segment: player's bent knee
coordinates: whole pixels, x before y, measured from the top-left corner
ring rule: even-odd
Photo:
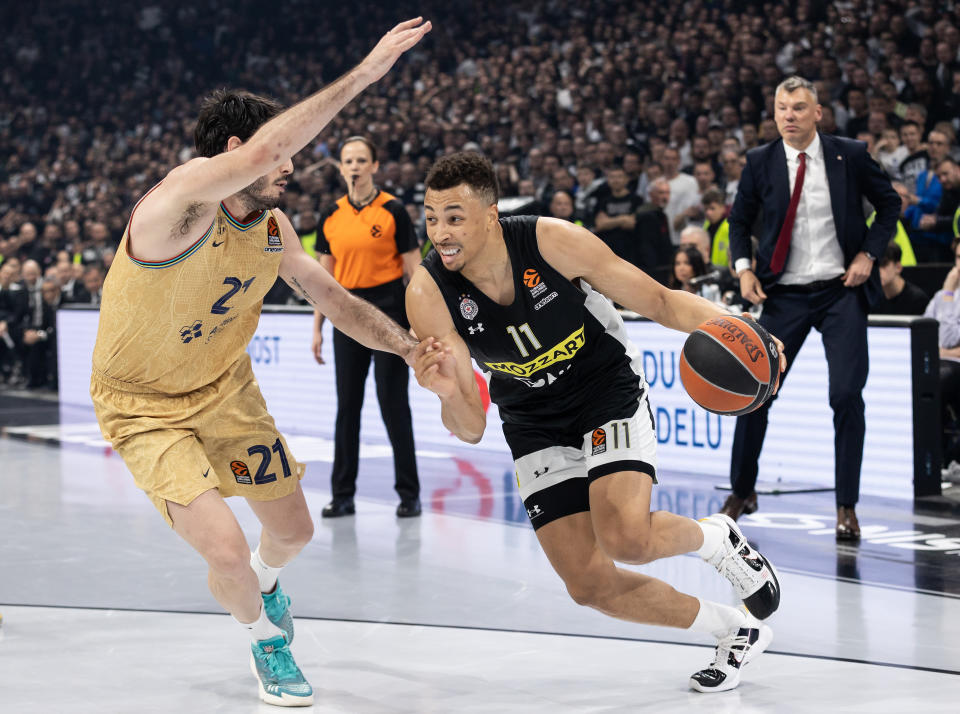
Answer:
[[[311,516],[307,515],[303,517],[296,517],[284,522],[281,527],[266,527],[272,539],[278,544],[284,547],[299,550],[312,540],[314,532],[314,524]]]
[[[312,518],[308,517],[297,520],[294,531],[291,536],[292,545],[302,548],[311,541],[314,534],[314,524]]]
[[[617,596],[617,570],[613,563],[607,563],[603,568],[589,568],[564,580],[567,591],[573,601],[579,605],[596,609],[602,612],[610,612],[610,599]]]
[[[239,580],[246,576],[250,569],[250,550],[245,540],[237,543],[228,542],[216,544],[203,554],[210,568],[222,577]]]
[[[598,608],[602,604],[603,598],[602,596],[603,588],[590,578],[580,577],[564,581],[567,591],[573,601],[577,604],[581,606]]]
[[[614,525],[600,528],[597,533],[597,539],[601,548],[612,560],[625,563],[638,564],[648,563],[656,558],[649,528],[637,526],[628,528],[615,524]]]

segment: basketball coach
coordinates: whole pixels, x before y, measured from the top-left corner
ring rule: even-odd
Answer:
[[[865,143],[818,133],[816,126],[822,111],[812,82],[792,76],[778,86],[775,96],[775,119],[781,139],[749,151],[729,219],[730,244],[743,296],[754,304],[764,303],[759,323],[783,340],[789,370],[811,328],[821,332],[828,367],[829,402],[834,414],[837,540],[857,540],[861,535],[854,508],[858,499],[865,426],[862,392],[868,374],[867,317],[868,307],[882,295],[876,263],[894,233],[901,201],[880,166],[868,155]],[[755,511],[758,462],[768,422],[769,403],[737,420],[731,458],[732,493],[721,510],[732,518]],[[866,226],[863,203],[865,197],[877,211],[872,227]],[[755,268],[751,267],[751,231],[758,237]]]

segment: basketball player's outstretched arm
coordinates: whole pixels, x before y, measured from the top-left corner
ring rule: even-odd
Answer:
[[[408,365],[414,366],[416,342],[404,328],[368,302],[352,295],[337,282],[331,274],[305,252],[290,221],[282,211],[275,210],[281,230],[284,252],[279,268],[279,275],[292,289],[333,322],[338,329],[357,341],[372,349],[394,353],[404,358]]]
[[[418,17],[399,24],[387,33],[360,64],[329,85],[268,121],[247,141],[211,158],[195,158],[174,169],[159,186],[146,197],[136,212],[138,241],[169,241],[170,237],[196,240],[207,228],[219,202],[250,185],[260,177],[281,166],[311,141],[343,107],[370,85],[384,76],[400,56],[415,45],[431,28],[431,24]],[[192,230],[179,230],[183,225],[192,226]]]
[[[669,290],[632,264],[617,257],[604,242],[584,228],[558,219],[540,218],[537,224],[538,247],[546,260],[568,279],[582,278],[603,295],[626,307],[667,327],[689,333],[705,320],[726,314],[722,309],[710,301],[685,291]]]
[[[458,334],[434,280],[422,266],[414,272],[406,292],[406,304],[408,317],[414,330],[421,340],[415,352],[414,371],[419,384],[437,394],[442,402],[441,415],[444,426],[462,441],[475,444],[482,438],[486,424],[486,416],[473,371],[469,350]]]
[[[654,280],[637,267],[615,255],[606,244],[586,229],[562,220],[551,218],[539,218],[537,225],[538,246],[546,261],[570,280],[581,277],[599,292],[616,302],[667,327],[689,333],[708,319],[728,314],[712,302],[684,290],[670,290]],[[783,343],[774,337],[780,349],[781,371],[786,368]]]

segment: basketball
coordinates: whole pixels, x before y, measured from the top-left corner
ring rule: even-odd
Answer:
[[[775,391],[780,376],[779,349],[769,333],[753,320],[737,316],[723,316],[707,320],[689,335],[682,349],[680,361],[680,376],[686,391],[697,404],[713,413],[736,416],[750,412],[762,405]]]

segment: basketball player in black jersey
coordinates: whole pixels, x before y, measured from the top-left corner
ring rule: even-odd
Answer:
[[[414,365],[418,382],[441,397],[443,424],[464,441],[477,443],[485,430],[486,419],[470,362],[471,356],[490,377],[490,397],[499,406],[504,433],[514,459],[521,496],[544,551],[575,601],[624,620],[690,629],[714,635],[718,640],[714,662],[691,677],[690,686],[699,691],[722,691],[738,686],[741,667],[762,652],[772,640],[772,630],[760,621],[778,608],[780,595],[776,574],[765,558],[749,546],[735,523],[719,513],[700,522],[664,511],[650,512],[652,485],[657,482],[655,427],[639,358],[610,299],[671,328],[687,332],[722,312],[714,304],[687,292],[667,290],[632,265],[616,257],[602,241],[583,228],[561,220],[532,217],[498,218],[498,189],[492,165],[476,153],[460,153],[440,158],[427,176],[425,207],[428,234],[436,249],[417,270],[407,290],[407,312],[413,328],[421,340]],[[734,586],[750,612],[679,593],[665,582],[615,566],[615,561],[637,564],[694,551],[716,567]]]

